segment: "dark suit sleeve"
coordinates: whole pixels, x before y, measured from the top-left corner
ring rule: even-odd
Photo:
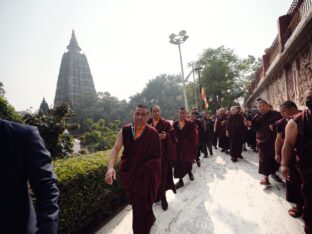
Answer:
[[[57,233],[58,221],[58,216],[59,210],[57,202],[58,202],[59,191],[56,184],[56,176],[52,169],[51,161],[51,157],[49,151],[45,148],[44,142],[39,133],[37,128],[32,127],[30,130],[28,135],[27,152],[27,172],[30,184],[36,198],[36,210],[38,233],[51,234]]]

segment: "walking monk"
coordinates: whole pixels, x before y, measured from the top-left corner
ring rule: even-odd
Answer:
[[[235,106],[231,106],[231,113],[228,117],[227,121],[226,122],[226,134],[229,138],[230,142],[230,152],[231,160],[236,163],[238,158],[243,158],[242,155],[241,156],[243,144],[245,140],[247,132],[247,129],[244,123],[244,119],[243,115],[239,113],[239,107]]]
[[[303,197],[301,191],[301,177],[299,172],[297,168],[296,151],[293,151],[293,154],[288,164],[289,168],[289,172],[290,178],[286,182],[286,200],[290,202],[296,204],[296,206],[289,209],[288,211],[289,215],[296,218],[302,215],[304,202]],[[280,105],[280,112],[283,117],[284,118],[276,122],[277,135],[275,143],[275,160],[279,163],[281,163],[281,152],[285,137],[285,130],[287,123],[292,117],[300,112],[297,107],[295,103],[291,101],[286,101]]]
[[[151,109],[152,118],[148,119],[148,124],[154,127],[158,131],[161,144],[161,151],[162,155],[161,162],[161,181],[158,194],[158,199],[161,199],[161,206],[163,210],[168,210],[168,204],[166,198],[166,191],[171,189],[176,194],[176,190],[174,184],[172,170],[172,166],[176,160],[175,149],[175,145],[176,139],[174,130],[170,123],[161,117],[160,106],[154,105]]]
[[[309,108],[308,109],[299,114],[295,115],[292,120],[289,121],[286,127],[285,134],[285,141],[282,150],[282,155],[281,170],[285,178],[289,180],[289,164],[292,157],[293,151],[295,147],[297,149],[298,161],[297,167],[301,175],[302,181],[302,192],[304,199],[303,219],[305,223],[305,232],[308,234],[312,234],[312,87],[306,93],[305,105]]]
[[[220,151],[223,152],[228,153],[229,145],[229,139],[226,135],[226,124],[227,116],[226,112],[224,108],[220,108],[219,110],[219,114],[216,118],[214,129],[214,130],[216,133],[219,140],[219,146],[222,150]]]
[[[152,226],[156,219],[153,213],[152,206],[156,199],[160,183],[161,158],[159,134],[156,129],[147,124],[148,114],[148,108],[143,105],[138,105],[133,112],[133,123],[124,126],[119,132],[114,146],[109,156],[108,169],[105,178],[106,183],[111,184],[116,177],[116,173],[114,167],[118,154],[122,146],[124,147],[119,166],[119,174],[123,185],[130,203],[133,209],[133,222],[132,226],[134,234],[145,234],[149,233]]]
[[[275,160],[275,152],[274,147],[276,135],[274,131],[274,125],[276,121],[282,118],[279,112],[272,110],[269,104],[265,100],[259,99],[258,106],[260,113],[256,115],[252,121],[252,126],[249,121],[247,121],[248,125],[253,127],[256,132],[256,136],[257,144],[259,152],[259,173],[263,175],[263,179],[260,182],[261,185],[266,185],[266,186],[270,185],[269,176],[271,174],[273,179],[279,182],[283,181],[275,174],[279,167],[279,164]]]
[[[196,143],[196,137],[195,126],[193,122],[186,119],[186,112],[185,108],[179,108],[179,120],[174,122],[173,127],[175,131],[178,141],[176,145],[176,160],[174,174],[174,178],[179,178],[179,182],[175,185],[177,189],[184,186],[183,177],[188,173],[190,180],[194,180],[194,177],[191,171],[192,169],[192,165],[194,161],[195,157]]]

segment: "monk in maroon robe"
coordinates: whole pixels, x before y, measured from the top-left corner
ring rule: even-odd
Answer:
[[[119,132],[115,145],[110,153],[107,172],[105,178],[106,183],[112,184],[116,176],[116,173],[114,167],[118,154],[122,146],[124,147],[120,163],[119,172],[120,177],[128,198],[133,210],[133,223],[132,225],[134,234],[145,234],[149,233],[152,226],[156,219],[153,213],[152,206],[157,197],[160,183],[161,174],[161,152],[159,136],[157,130],[146,123],[148,118],[148,110],[146,106],[142,105],[138,105],[133,113],[133,124],[125,125]]]
[[[282,150],[282,155],[281,170],[284,177],[288,180],[290,177],[289,168],[289,164],[292,157],[292,153],[295,147],[297,149],[298,161],[297,167],[301,175],[302,181],[302,192],[304,200],[303,219],[305,223],[305,232],[308,234],[312,234],[312,87],[307,91],[306,96],[305,103],[308,109],[294,116],[292,120],[289,121],[286,127],[285,134],[285,141]]]
[[[196,149],[195,156],[196,162],[199,168],[201,164],[200,161],[200,155],[202,151],[204,153],[204,157],[207,157],[208,154],[206,145],[206,141],[205,130],[203,124],[204,119],[201,118],[198,112],[192,112],[192,121],[194,122],[197,133],[197,135]]]
[[[175,194],[176,191],[173,179],[172,166],[176,160],[175,147],[176,139],[174,130],[170,123],[161,117],[160,112],[160,106],[154,105],[151,109],[152,118],[149,119],[147,123],[152,126],[158,131],[161,144],[161,150],[162,154],[161,163],[161,181],[158,194],[158,199],[161,199],[161,205],[163,210],[168,210],[168,203],[166,199],[166,190],[172,190]]]
[[[293,217],[298,217],[302,215],[303,206],[304,200],[301,191],[301,183],[302,185],[300,174],[297,168],[296,151],[294,151],[291,159],[289,163],[289,172],[290,176],[289,180],[286,180],[286,200],[297,205],[288,210],[289,215]],[[280,105],[280,112],[283,117],[284,118],[276,122],[277,135],[275,143],[275,159],[279,164],[281,161],[281,152],[285,137],[285,130],[288,120],[292,118],[296,114],[300,113],[295,103],[291,101],[286,101]]]
[[[276,121],[282,118],[281,114],[279,112],[272,110],[270,106],[265,100],[261,99],[258,103],[259,114],[256,115],[252,121],[252,127],[256,132],[256,137],[259,154],[259,173],[264,176],[260,183],[260,184],[265,185],[270,185],[269,176],[271,174],[273,179],[279,182],[283,181],[275,174],[279,167],[279,164],[275,160],[275,153],[274,146],[276,135],[274,129],[274,125]],[[251,123],[248,120],[247,123]]]
[[[227,121],[226,122],[226,133],[229,138],[230,142],[230,152],[231,160],[236,163],[238,158],[243,158],[241,154],[242,152],[243,142],[244,144],[247,132],[247,129],[244,123],[244,119],[243,114],[239,113],[240,109],[236,106],[232,106],[234,107],[231,107],[231,113],[228,117]]]
[[[174,177],[179,178],[179,182],[176,184],[176,188],[180,188],[180,187],[184,186],[183,177],[188,173],[190,180],[194,180],[194,177],[191,171],[192,169],[192,165],[194,161],[195,157],[194,158],[194,153],[196,149],[196,137],[195,126],[193,122],[186,119],[186,112],[185,108],[179,108],[179,120],[174,122],[173,127],[175,131],[177,137],[176,152],[176,161],[174,171]]]
[[[226,124],[227,116],[226,112],[224,108],[221,108],[220,107],[218,116],[216,117],[215,126],[215,131],[219,140],[219,146],[222,150],[220,151],[223,152],[228,153],[229,147],[229,139],[226,135]]]

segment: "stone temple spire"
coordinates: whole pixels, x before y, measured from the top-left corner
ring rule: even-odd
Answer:
[[[76,39],[74,30],[72,30],[72,35],[69,45],[68,44],[67,49],[71,52],[75,52],[80,53],[81,49],[78,45],[77,39]]]
[[[74,109],[81,107],[84,102],[85,98],[95,100],[97,96],[93,80],[88,62],[85,54],[80,53],[81,50],[77,42],[74,31],[72,31],[72,36],[69,45],[67,46],[68,52],[64,53],[62,59],[58,77],[57,86],[54,102],[54,107],[60,106],[64,103],[70,104]]]

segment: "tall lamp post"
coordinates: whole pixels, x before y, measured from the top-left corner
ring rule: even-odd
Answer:
[[[192,67],[192,72],[191,70],[193,77],[194,95],[195,101],[195,105],[198,109],[197,95],[196,86],[195,74],[195,70],[196,68],[194,67],[195,63],[194,62],[191,62],[187,64]],[[187,81],[187,78],[186,79]],[[199,88],[200,90],[200,87]]]
[[[181,30],[178,35],[177,35],[173,33],[169,36],[170,40],[170,43],[177,45],[178,45],[179,53],[180,56],[181,72],[183,84],[183,91],[185,107],[187,111],[189,110],[188,107],[188,103],[186,90],[184,74],[182,58],[181,50],[181,46],[180,45],[185,42],[188,38],[188,35],[186,35],[186,31],[185,30]]]
[[[198,72],[198,76],[199,90],[200,95],[199,95],[201,98],[201,91],[202,85],[200,77],[200,71],[203,69],[201,65],[197,64],[196,65],[193,69]],[[193,65],[194,67],[194,64]]]

